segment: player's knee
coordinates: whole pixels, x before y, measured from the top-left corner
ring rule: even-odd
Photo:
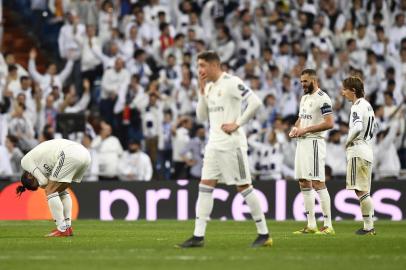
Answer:
[[[216,180],[210,180],[202,179],[200,182],[200,184],[206,185],[208,186],[215,187],[217,182]]]
[[[252,185],[247,184],[246,185],[236,186],[236,188],[238,192],[242,192],[251,186]]]
[[[326,188],[326,186],[324,182],[316,181],[312,181],[312,184],[315,190],[318,190]]]
[[[299,179],[299,182],[300,188],[312,188],[312,182],[304,179]]]

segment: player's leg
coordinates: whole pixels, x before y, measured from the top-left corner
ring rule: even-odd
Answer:
[[[195,226],[193,236],[188,239],[180,244],[176,245],[176,247],[184,248],[199,247],[203,247],[205,234],[208,220],[209,220],[213,207],[213,192],[217,182],[217,180],[210,180],[202,179],[199,184],[199,190],[198,197],[196,205],[196,213]]]
[[[71,150],[75,153],[76,159],[69,159],[70,163],[73,163],[71,167],[70,172],[67,173],[61,172],[64,173],[64,178],[68,179],[72,176],[72,182],[80,183],[84,176],[91,161],[90,152],[80,145],[75,147]],[[63,204],[65,221],[67,229],[69,236],[73,236],[73,230],[71,222],[72,218],[72,200],[68,190],[65,190],[61,192],[60,191],[59,195]]]
[[[67,236],[66,231],[66,226],[64,214],[64,209],[63,204],[59,196],[59,192],[66,190],[70,185],[69,183],[61,183],[50,180],[48,184],[45,189],[46,195],[47,195],[48,205],[52,216],[58,228],[46,236]]]
[[[376,234],[374,226],[374,209],[373,202],[370,196],[369,192],[355,190],[355,192],[359,199],[361,211],[362,213],[364,224],[363,228],[359,229],[356,233],[360,235],[371,234],[371,235],[375,235]]]
[[[314,174],[314,151],[315,149],[312,140],[298,139],[297,146],[295,156],[295,179],[298,179],[301,192],[303,196],[304,202],[304,206],[307,219],[307,226],[300,230],[294,232],[294,234],[299,234],[314,233],[317,229],[314,211],[315,203],[315,197],[312,185],[311,178]]]
[[[371,177],[372,172],[372,168],[371,163],[363,159],[359,158],[352,158],[350,162],[352,170],[349,179],[349,183],[347,179],[347,188],[354,189],[355,192],[359,199],[360,205],[361,210],[364,222],[364,226],[356,232],[356,234],[363,235],[374,235],[376,234],[374,226],[374,208],[372,199],[370,195]]]
[[[302,234],[315,233],[317,230],[317,225],[315,217],[315,196],[311,180],[303,179],[299,179],[299,184],[301,192],[303,196],[304,202],[305,213],[307,217],[307,226],[299,231],[295,231],[294,234]]]
[[[319,234],[330,234],[334,236],[335,232],[332,225],[331,216],[331,201],[329,193],[327,187],[324,182],[318,181],[312,181],[312,184],[317,193],[318,193],[322,210],[323,214],[324,222],[324,226],[320,228],[320,230],[316,233]]]
[[[72,212],[72,200],[68,190],[63,190],[65,191],[59,192],[59,196],[61,200],[63,207],[63,212],[66,228],[70,236],[73,236],[72,225],[71,226]]]
[[[272,239],[270,238],[268,228],[266,222],[265,216],[262,210],[260,203],[252,185],[247,184],[243,185],[237,186],[237,191],[244,197],[245,201],[250,209],[251,216],[255,222],[258,236],[252,244],[252,247],[271,246],[272,244]]]
[[[199,190],[197,202],[196,207],[196,212],[195,227],[194,232],[192,237],[188,239],[184,242],[176,246],[181,248],[200,247],[204,246],[204,238],[208,221],[210,217],[213,207],[213,192],[215,187],[217,183],[217,179],[221,176],[218,165],[218,157],[217,159],[215,151],[209,150],[206,149],[203,165],[202,172],[202,179],[199,184]]]

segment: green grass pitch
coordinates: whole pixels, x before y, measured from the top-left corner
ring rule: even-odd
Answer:
[[[293,235],[292,231],[299,229],[305,224],[300,222],[269,222],[275,246],[268,248],[253,249],[248,246],[256,236],[255,227],[252,222],[218,221],[211,221],[208,226],[205,247],[196,249],[178,249],[173,246],[189,237],[193,230],[193,221],[184,222],[169,220],[162,220],[154,222],[141,221],[129,222],[121,221],[105,222],[89,220],[74,221],[74,237],[49,239],[42,237],[54,227],[50,221],[0,221],[0,270],[25,269],[53,269],[85,270],[118,269],[204,269],[208,270],[245,269],[273,269],[277,270],[294,269],[321,269],[325,270],[342,269],[406,269],[406,222],[377,221],[376,226],[377,236],[355,236],[354,231],[360,227],[361,222],[344,221],[335,223],[336,236],[302,235]]]

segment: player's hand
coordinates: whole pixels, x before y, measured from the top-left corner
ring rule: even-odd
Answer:
[[[204,90],[206,85],[207,75],[199,75],[198,81],[199,83],[199,91],[201,95],[204,95]]]
[[[308,132],[303,128],[297,128],[296,133],[296,137],[300,137],[306,134]]]
[[[29,57],[30,59],[34,59],[34,61],[37,57],[37,52],[35,48],[33,48],[30,50]]]
[[[229,123],[227,124],[223,124],[221,127],[221,128],[225,133],[230,134],[239,128],[239,125],[235,123]]]
[[[289,136],[290,138],[297,137],[297,127],[293,127],[289,133]]]

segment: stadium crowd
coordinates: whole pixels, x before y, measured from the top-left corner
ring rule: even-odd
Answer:
[[[296,141],[286,136],[297,117],[300,98],[303,93],[300,83],[300,73],[305,67],[317,70],[321,89],[329,94],[333,102],[335,121],[335,128],[329,132],[327,142],[326,175],[330,178],[343,179],[346,171],[345,138],[347,134],[350,106],[340,94],[341,80],[349,74],[357,74],[363,78],[367,97],[374,108],[376,118],[379,123],[376,127],[374,174],[374,179],[397,179],[402,169],[406,168],[405,98],[406,94],[406,0],[400,0],[292,0],[278,1],[256,0],[138,0],[95,1],[91,0],[15,0],[17,4],[22,2],[29,3],[24,10],[39,20],[30,30],[35,35],[50,23],[58,27],[55,37],[55,48],[59,59],[50,62],[45,73],[40,73],[36,66],[38,47],[29,51],[29,63],[16,63],[13,51],[3,51],[0,58],[0,174],[7,176],[21,173],[19,163],[23,155],[41,141],[60,136],[57,130],[58,114],[85,114],[86,129],[69,137],[80,142],[91,151],[92,161],[86,180],[142,180],[199,179],[208,123],[198,123],[195,117],[198,87],[197,82],[196,57],[198,53],[208,49],[217,51],[222,58],[224,71],[239,76],[263,101],[263,106],[252,121],[245,127],[248,136],[250,160],[252,173],[257,180],[292,179]]]

